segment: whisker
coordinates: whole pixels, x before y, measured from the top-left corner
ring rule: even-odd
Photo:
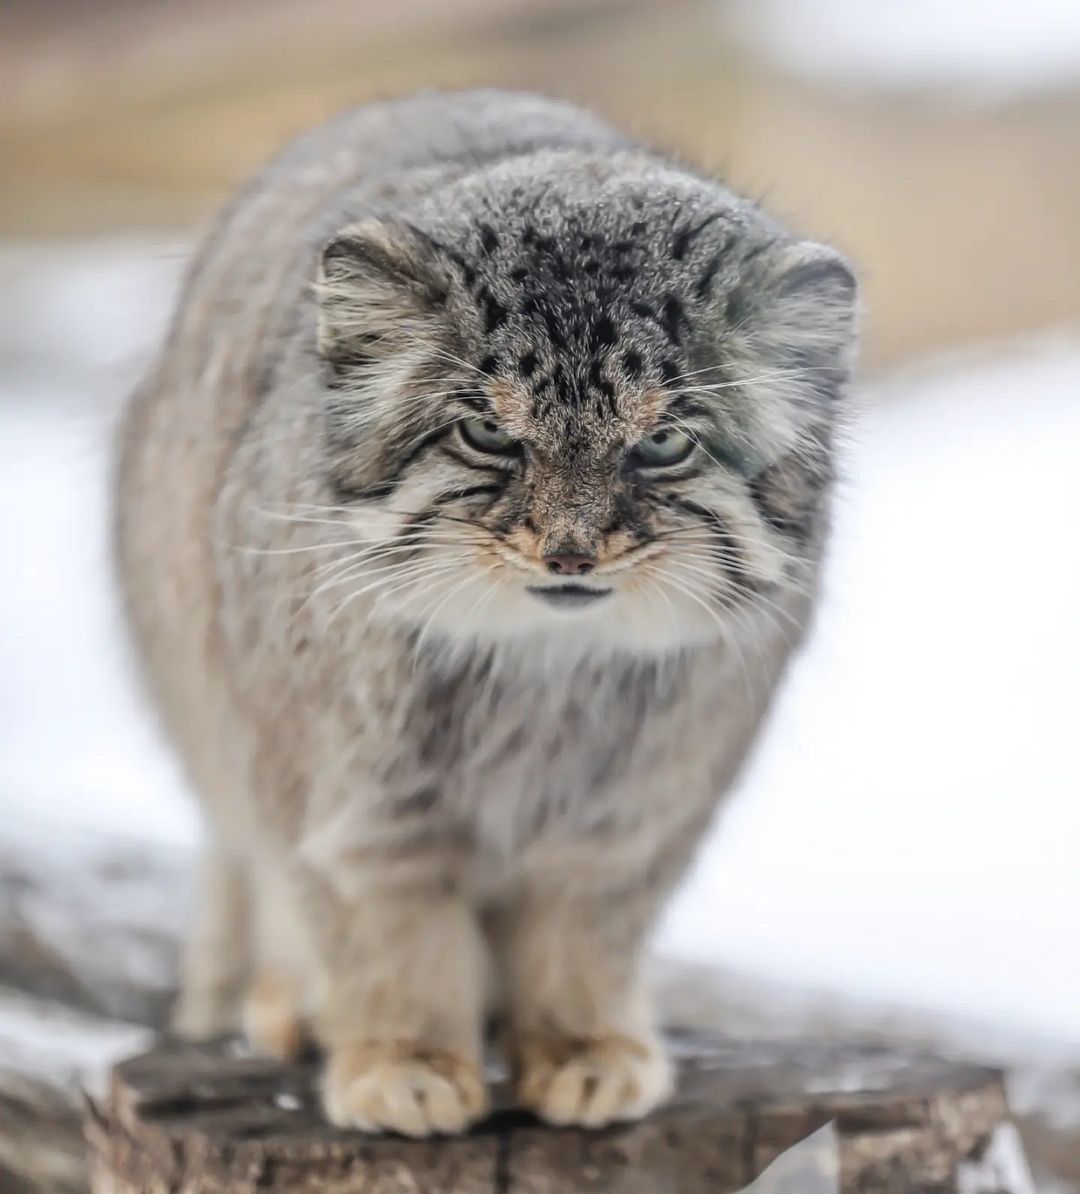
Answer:
[[[715,624],[722,640],[729,648],[734,650],[744,679],[748,701],[753,699],[751,682],[745,659],[737,640],[729,633],[729,629],[725,624],[718,611],[697,593],[686,587],[685,583],[672,577],[668,573],[654,568],[654,580],[661,585],[667,585],[699,605],[709,616]]]
[[[421,575],[410,575],[403,579],[401,573],[385,577],[361,588],[350,591],[331,613],[326,623],[327,629],[351,602],[366,593],[378,590],[399,582],[390,592],[397,591],[398,588],[415,586],[425,582],[429,583],[444,573],[456,571],[459,565],[454,563]],[[384,599],[387,593],[380,594]]]
[[[428,616],[417,639],[414,649],[414,660],[418,658],[420,651],[428,633],[440,609],[454,596],[459,593],[470,584],[482,579],[483,573],[478,571],[469,574],[461,581],[449,589],[437,603]],[[417,617],[423,617],[423,611]]]

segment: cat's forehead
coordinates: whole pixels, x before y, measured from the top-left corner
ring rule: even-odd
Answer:
[[[555,159],[539,191],[536,174],[510,164],[481,194],[467,193],[441,216],[441,246],[450,248],[450,309],[468,357],[501,391],[500,418],[513,409],[517,426],[526,419],[557,434],[587,434],[637,432],[657,413],[658,397],[692,367],[690,348],[697,330],[715,321],[736,271],[739,213],[716,186],[659,168]]]
[[[710,317],[711,280],[720,270],[714,261],[692,261],[669,234],[660,239],[640,215],[614,224],[609,214],[590,223],[586,212],[563,222],[559,236],[526,218],[497,227],[482,221],[475,230],[476,254],[469,259],[457,305],[463,331],[476,365],[502,389],[505,407],[527,405],[532,420],[555,427],[627,421],[635,428],[646,416],[655,417],[656,394],[687,370],[687,348],[697,323]]]
[[[570,454],[582,459],[606,457],[613,447],[638,440],[655,428],[670,400],[670,395],[660,388],[616,382],[608,393],[600,395],[586,387],[566,386],[562,394],[554,393],[542,401],[530,387],[517,380],[493,379],[488,388],[495,415],[501,425],[517,438],[559,455]]]

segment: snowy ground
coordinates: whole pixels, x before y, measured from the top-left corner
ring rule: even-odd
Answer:
[[[1080,1052],[1080,768],[1074,743],[1080,690],[1080,554],[1076,529],[1080,492],[1080,336],[1077,332],[925,367],[875,387],[853,436],[825,599],[816,633],[794,669],[771,729],[732,807],[666,919],[660,945],[678,959],[718,962],[805,987],[882,999],[1041,1036]],[[0,830],[20,840],[53,824],[107,828],[172,844],[192,842],[198,829],[178,779],[135,695],[107,585],[104,496],[106,417],[157,331],[182,258],[174,246],[133,242],[90,247],[12,248],[0,253],[0,530],[5,581],[0,591]]]

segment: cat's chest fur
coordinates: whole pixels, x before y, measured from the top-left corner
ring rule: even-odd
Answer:
[[[426,666],[405,660],[386,696],[371,688],[370,673],[357,677],[357,716],[365,723],[358,740],[357,764],[376,782],[365,802],[372,833],[384,833],[389,822],[420,836],[436,832],[457,835],[469,853],[507,861],[548,844],[624,842],[635,837],[654,837],[651,826],[694,813],[723,788],[725,765],[739,755],[747,727],[745,696],[737,700],[723,655],[714,649],[663,661],[620,658],[543,662],[520,652],[461,658],[455,665]]]

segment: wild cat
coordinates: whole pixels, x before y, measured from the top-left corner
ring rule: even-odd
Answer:
[[[324,1108],[334,1124],[417,1135],[462,1132],[488,1105],[480,1058],[487,1013],[496,1010],[517,1099],[552,1123],[597,1126],[644,1115],[668,1094],[673,1080],[639,972],[648,931],[741,766],[814,603],[833,470],[833,438],[855,339],[855,279],[835,250],[802,240],[717,181],[638,145],[583,110],[537,97],[491,91],[420,96],[352,111],[297,139],[230,204],[192,264],[163,352],[126,412],[118,471],[118,557],[130,617],[152,695],[207,812],[204,908],[185,968],[177,1026],[195,1035],[233,1027],[240,1012],[256,1045],[288,1054],[310,1030],[325,1051]]]

